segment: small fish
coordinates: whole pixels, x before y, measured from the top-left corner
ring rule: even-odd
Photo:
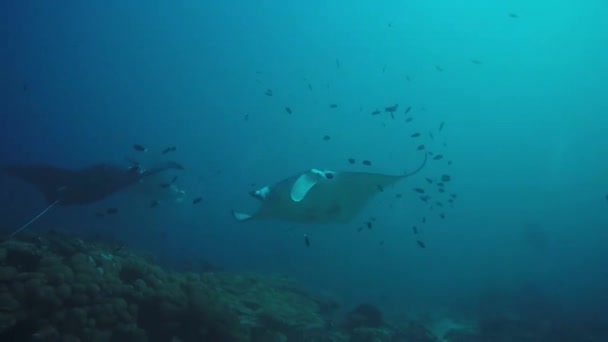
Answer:
[[[98,218],[102,218],[106,215],[102,212],[98,212],[94,215]]]
[[[201,202],[202,201],[202,197],[198,197],[192,200],[192,204],[196,205],[197,204]]]
[[[420,137],[420,133],[414,133],[409,137],[414,138]]]
[[[387,107],[385,107],[385,112],[393,113],[397,111],[398,107],[398,104],[395,104],[395,105]]]
[[[379,243],[379,245],[382,245],[380,246],[384,245],[384,240],[381,240]]]
[[[445,193],[445,189],[443,188],[438,188],[438,192],[443,193]]]
[[[109,208],[106,210],[106,214],[111,215],[116,214],[118,213],[118,209],[116,208]]]
[[[326,179],[329,179],[330,180],[334,178],[334,175],[332,173],[328,173],[325,175]]]
[[[394,195],[396,196],[394,197],[398,198],[402,198],[404,196],[400,193],[398,193]]]
[[[307,234],[304,234],[304,241],[306,246],[309,247],[310,247],[310,242],[309,238]]]
[[[153,200],[150,204],[149,207],[152,208],[156,207],[161,203],[157,200]]]
[[[161,188],[166,189],[170,187],[172,185],[169,183],[163,183],[159,185]]]
[[[419,145],[417,148],[417,150],[420,150],[418,151],[423,150],[425,149],[425,145],[421,144],[423,145]]]
[[[362,163],[363,165],[370,166],[372,165],[371,161],[367,160],[363,160]]]
[[[444,183],[440,182],[438,182],[437,185],[439,187],[444,187]]]
[[[381,114],[381,111],[377,109],[370,114],[374,115],[378,115]]]
[[[247,114],[244,116],[244,120],[247,121],[249,120],[249,114]]]
[[[361,232],[363,229],[363,227],[358,227],[357,230],[357,232]]]
[[[426,223],[426,217],[424,217],[423,216],[422,221],[423,224]]]
[[[440,154],[439,154],[433,157],[435,158],[432,159],[436,160],[440,160],[443,159],[443,156]]]
[[[366,223],[367,228],[371,230],[372,228],[372,222],[369,221],[367,222]]]
[[[431,131],[430,133],[429,131],[429,138],[432,140],[434,140],[434,136]]]
[[[413,190],[418,193],[422,194],[425,193],[425,190],[421,188],[414,188]]]
[[[285,107],[285,111],[289,114],[292,114],[292,109],[289,107]]]
[[[471,62],[472,63],[476,65],[482,65],[483,63],[479,60],[476,59],[472,59]]]
[[[311,84],[309,82],[308,85],[307,84],[309,90],[312,91],[313,89]]]
[[[147,151],[147,147],[146,149],[143,145],[138,144],[134,144],[133,147],[134,150],[140,152],[145,152]]]
[[[348,162],[351,164],[355,164],[356,162],[357,161],[353,158],[348,158]]]
[[[444,126],[444,122],[442,121],[439,126],[439,132],[441,132]]]
[[[393,120],[395,119],[395,116],[393,112],[391,112],[390,115]]]
[[[273,93],[271,89],[267,89],[265,93],[266,96],[273,96]]]
[[[423,248],[427,248],[426,247],[425,243],[420,240],[417,240],[417,243],[419,247],[425,249]]]
[[[439,207],[443,207],[443,206],[442,202],[437,201],[435,204]]]
[[[417,235],[418,234],[418,230],[417,226],[413,226],[412,229],[413,229],[413,233]]]
[[[171,181],[172,184],[176,182],[178,178],[178,176],[174,176]]]
[[[448,165],[452,165],[452,161],[451,160],[447,162]]]
[[[332,138],[328,135],[324,135],[326,136],[323,136],[323,140],[326,141],[328,141]]]
[[[384,188],[380,185],[377,185],[377,187],[380,192],[384,192]]]
[[[449,198],[447,201],[451,204],[455,203],[454,202],[454,199],[453,198]]]
[[[434,183],[433,182],[433,180],[429,178],[425,178],[426,181],[430,184]]]
[[[419,196],[419,197],[423,202],[427,203],[428,201],[431,197],[427,195],[428,196]]]
[[[451,177],[449,175],[445,174],[443,175],[442,175],[441,179],[443,182],[447,182],[451,181]]]
[[[370,220],[373,222],[377,221],[376,220],[376,218],[374,217],[370,217]]]
[[[177,147],[175,146],[170,146],[166,148],[162,151],[162,154],[166,154],[170,152],[173,152],[177,150]]]
[[[384,65],[382,71],[384,74],[386,70],[386,65]]]
[[[435,65],[435,69],[440,72],[443,72],[444,70],[441,66],[437,65]]]
[[[444,213],[440,213],[439,216],[441,219],[445,219],[445,214]]]
[[[406,118],[405,122],[408,123],[412,122],[413,120],[413,118],[411,117],[407,117],[409,118]]]
[[[406,114],[406,115],[410,112],[412,107],[410,106],[408,106],[405,110],[404,114]]]
[[[605,198],[608,202],[608,193],[605,197]],[[451,195],[455,197],[457,195],[453,194],[455,195]]]
[[[330,103],[329,108],[334,109],[338,107],[338,105],[336,104],[331,104]]]
[[[519,15],[516,13],[512,13],[512,12],[508,14],[510,18],[515,19],[519,18]]]

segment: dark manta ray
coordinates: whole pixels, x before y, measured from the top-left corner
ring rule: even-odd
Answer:
[[[112,164],[104,163],[97,164],[81,169],[69,169],[42,164],[20,165],[13,165],[0,167],[0,171],[21,179],[35,187],[45,198],[49,206],[31,220],[10,235],[9,238],[13,236],[30,225],[54,206],[85,205],[99,201],[128,187],[137,183],[145,178],[170,169],[179,170],[184,169],[180,164],[173,162],[166,162],[149,169],[142,169],[138,167],[127,168]]]

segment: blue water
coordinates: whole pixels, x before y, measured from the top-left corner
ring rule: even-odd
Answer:
[[[186,167],[177,184],[187,192],[187,202],[152,209],[138,205],[125,193],[88,207],[57,208],[30,228],[37,232],[51,228],[111,236],[163,258],[204,258],[228,270],[289,275],[308,288],[332,295],[345,303],[372,302],[393,315],[438,310],[467,310],[489,289],[514,292],[533,287],[574,313],[602,312],[607,306],[608,183],[606,163],[608,112],[605,90],[608,85],[608,5],[603,1],[383,1],[212,1],[0,1],[0,109],[1,162],[43,162],[74,169],[102,161],[125,162],[126,156],[153,161],[167,145],[179,146],[171,157]],[[422,142],[447,158],[430,162],[423,172],[378,195],[351,225],[308,225],[264,221],[237,223],[230,217],[230,209],[253,211],[258,204],[247,192],[313,167],[350,171],[398,173],[415,168],[422,159],[416,147]],[[41,196],[26,184],[2,177],[2,230],[13,230],[46,206]],[[423,178],[451,174],[449,192],[459,194],[454,208],[430,210],[411,189],[427,185]],[[127,209],[109,220],[97,220],[93,213],[112,205]],[[419,248],[411,228],[427,217],[422,233],[427,249]],[[399,103],[397,118],[369,113]],[[372,230],[356,231],[372,216],[378,218]],[[350,158],[372,160],[371,167],[346,162]],[[149,148],[145,155],[131,149],[135,142]],[[403,111],[410,106],[413,122],[406,123]],[[203,203],[191,206],[190,199],[202,195]],[[304,245],[303,234],[310,235],[311,247]],[[413,132],[422,132],[422,138],[409,138]]]

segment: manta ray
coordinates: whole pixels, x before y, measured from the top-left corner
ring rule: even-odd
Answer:
[[[70,169],[44,164],[15,165],[1,166],[0,171],[20,179],[30,184],[43,195],[48,205],[45,209],[9,236],[10,238],[34,222],[54,206],[73,206],[86,205],[99,201],[138,183],[149,177],[167,170],[183,170],[182,166],[175,162],[166,162],[149,169],[143,169],[138,166],[126,168],[118,165],[107,163],[96,164],[80,169]]]
[[[332,223],[349,223],[357,215],[373,196],[399,181],[414,175],[421,171],[426,164],[427,156],[425,152],[424,161],[415,171],[401,175],[390,175],[378,173],[335,171],[320,169],[310,169],[282,180],[272,185],[248,193],[262,202],[255,214],[248,214],[232,211],[233,217],[238,221],[261,220],[279,220],[309,224]]]

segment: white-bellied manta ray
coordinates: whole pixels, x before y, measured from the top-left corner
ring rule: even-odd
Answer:
[[[271,186],[267,186],[255,191],[250,192],[250,195],[260,200],[262,204],[254,214],[248,214],[232,211],[233,216],[237,221],[260,220],[279,220],[309,224],[330,223],[349,223],[361,210],[374,195],[401,180],[416,174],[424,168],[427,160],[427,155],[425,152],[424,160],[420,166],[413,172],[402,175],[389,175],[377,173],[338,171],[315,169],[308,170],[282,180]]]
[[[31,224],[55,206],[87,205],[101,200],[140,182],[145,178],[169,170],[183,170],[182,166],[175,162],[164,162],[152,168],[144,169],[137,167],[125,168],[115,164],[101,163],[80,169],[71,169],[42,164],[18,165],[0,166],[0,171],[18,178],[30,184],[43,195],[49,205],[41,212],[9,236],[10,238]]]

